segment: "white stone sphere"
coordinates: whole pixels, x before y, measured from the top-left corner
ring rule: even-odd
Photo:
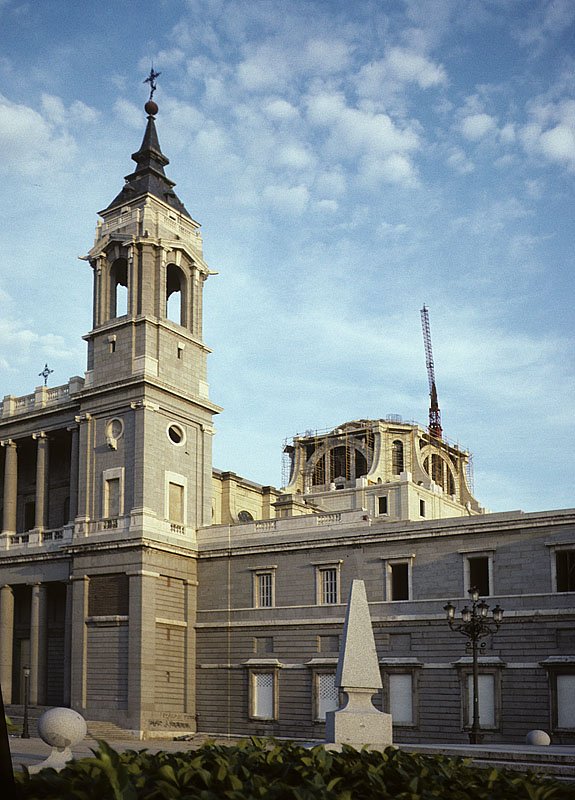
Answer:
[[[38,732],[42,740],[53,747],[62,748],[73,746],[79,743],[86,737],[87,727],[85,719],[76,711],[68,708],[57,707],[47,710],[38,720]]]
[[[549,746],[551,742],[550,736],[546,732],[542,730],[535,729],[528,732],[526,739],[526,744],[534,746]]]

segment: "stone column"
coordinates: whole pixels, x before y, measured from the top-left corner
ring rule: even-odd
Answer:
[[[153,716],[155,700],[156,613],[155,602],[157,573],[142,570],[129,575],[129,638],[128,661],[128,723],[133,730],[141,731],[147,728],[149,719]]]
[[[18,461],[16,442],[12,440],[8,440],[1,443],[5,450],[4,498],[3,517],[3,533],[16,533],[17,508]]]
[[[0,681],[5,704],[12,703],[12,669],[13,647],[14,605],[14,599],[12,587],[8,585],[5,585],[0,588]]]
[[[70,670],[70,706],[83,714],[87,703],[87,636],[86,619],[88,612],[88,602],[89,580],[88,576],[71,577],[71,645]]]
[[[92,503],[92,499],[91,494],[93,461],[92,456],[92,418],[90,414],[86,413],[75,418],[75,422],[79,423],[78,476],[77,515],[85,524],[91,519]]]
[[[48,489],[48,437],[42,432],[37,434],[33,434],[33,438],[37,440],[36,484],[35,501],[35,529],[42,530],[46,527],[46,517]]]
[[[186,714],[195,715],[196,711],[196,624],[197,592],[198,580],[187,580],[185,587],[185,610],[187,627],[185,633],[184,690],[185,705],[184,710]]]
[[[32,585],[30,632],[30,702],[32,706],[45,704],[46,684],[46,656],[47,634],[47,614],[46,587],[38,582]]]
[[[71,703],[71,662],[72,654],[71,650],[72,644],[72,622],[73,596],[72,581],[67,581],[66,586],[65,626],[64,629],[64,653],[63,676],[63,703],[67,708]]]
[[[79,458],[78,448],[79,444],[79,433],[78,426],[75,425],[68,428],[71,433],[70,468],[69,493],[69,519],[66,521],[73,524],[77,514],[78,506],[78,480]]]

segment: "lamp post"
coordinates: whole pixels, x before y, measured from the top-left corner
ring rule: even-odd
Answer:
[[[471,650],[472,658],[473,691],[472,696],[473,708],[472,723],[469,733],[470,744],[480,744],[484,736],[480,732],[479,705],[479,668],[478,659],[479,651],[484,652],[487,643],[479,641],[497,632],[502,622],[503,610],[498,604],[492,609],[492,618],[488,618],[489,606],[484,600],[479,600],[479,592],[475,586],[468,590],[472,604],[470,609],[467,605],[461,610],[462,622],[455,622],[455,608],[449,601],[444,607],[450,629],[467,637],[466,649]]]
[[[29,681],[31,669],[26,665],[23,669],[24,683],[24,709],[23,728],[21,738],[30,739],[28,716],[29,704]]]

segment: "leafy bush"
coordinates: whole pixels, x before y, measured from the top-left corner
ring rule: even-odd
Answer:
[[[575,787],[533,775],[472,766],[469,760],[439,756],[412,755],[393,748],[380,752],[345,747],[340,754],[320,747],[307,749],[292,743],[279,743],[252,739],[232,747],[210,744],[186,753],[156,753],[129,751],[119,754],[102,741],[92,757],[78,760],[59,773],[47,769],[32,777],[25,771],[17,775],[18,797],[39,800],[109,800],[286,800],[454,800],[575,800]]]

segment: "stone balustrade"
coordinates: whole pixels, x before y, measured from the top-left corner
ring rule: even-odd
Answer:
[[[48,387],[44,386],[36,387],[34,393],[18,397],[10,395],[5,396],[0,406],[0,418],[4,419],[10,417],[26,413],[49,406],[66,403],[70,401],[71,396],[81,391],[84,386],[84,379],[78,376],[73,376],[68,383],[57,387]]]

